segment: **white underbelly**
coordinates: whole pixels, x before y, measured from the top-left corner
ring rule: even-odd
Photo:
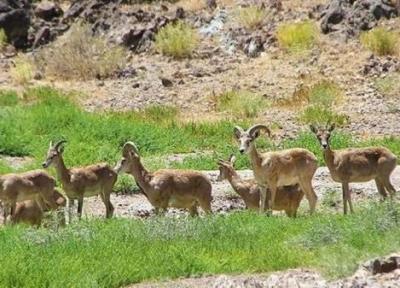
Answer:
[[[294,185],[298,183],[299,183],[299,181],[298,177],[279,177],[277,184],[278,187],[285,186]]]

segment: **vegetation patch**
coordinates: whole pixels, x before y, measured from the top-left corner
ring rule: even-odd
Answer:
[[[306,124],[312,124],[323,125],[329,123],[333,123],[337,124],[340,128],[349,122],[349,118],[347,115],[335,112],[331,108],[320,105],[312,105],[307,107],[300,113],[299,118],[300,121]]]
[[[18,97],[17,93],[15,91],[7,90],[0,90],[0,106],[4,106],[2,107],[9,106],[13,106],[17,105],[19,100]]]
[[[75,23],[63,37],[58,38],[55,42],[39,51],[35,59],[35,63],[40,71],[44,72],[45,76],[53,78],[64,79],[72,79],[85,80],[97,78],[103,78],[109,76],[117,70],[125,65],[126,59],[126,52],[122,47],[110,45],[104,37],[94,36],[89,25],[81,23]]]
[[[175,24],[171,23],[164,27],[157,33],[155,42],[156,48],[159,52],[165,55],[180,59],[180,58],[184,58],[191,57],[193,53],[198,46],[199,42],[199,36],[196,30],[187,24],[183,22],[179,22]]]
[[[400,74],[398,73],[394,73],[389,75],[388,75],[383,78],[377,78],[375,81],[375,86],[380,93],[384,96],[391,98],[399,98],[400,96]]]
[[[241,212],[228,215],[197,218],[177,218],[153,217],[146,220],[110,219],[82,220],[63,229],[54,230],[44,229],[27,229],[23,227],[6,227],[1,230],[0,244],[2,248],[0,259],[2,266],[0,273],[0,287],[68,287],[72,286],[87,287],[119,287],[142,281],[227,273],[245,273],[268,272],[300,267],[312,267],[333,278],[345,276],[353,273],[360,263],[377,255],[384,255],[400,248],[400,239],[399,204],[388,207],[387,203],[362,206],[357,213],[348,216],[338,215],[316,215],[291,219],[284,217],[266,217],[257,213]]]
[[[399,50],[399,33],[380,27],[378,27],[362,34],[360,39],[363,46],[371,51],[377,55],[381,56],[386,55],[393,55],[398,54]]]
[[[277,37],[279,45],[284,49],[290,52],[299,52],[307,50],[311,48],[317,44],[319,37],[319,31],[315,23],[308,21],[297,23],[290,23],[282,24],[278,27],[277,32]]]
[[[253,5],[246,7],[242,7],[237,10],[237,16],[236,16],[239,23],[244,27],[248,29],[252,30],[260,26],[264,22],[268,15],[265,9],[254,5]]]
[[[24,87],[27,87],[32,79],[33,79],[33,66],[31,61],[28,57],[20,55],[18,55],[14,60],[14,65],[10,70],[10,74],[15,84],[20,85]]]
[[[7,37],[5,33],[4,29],[0,29],[0,51],[4,49],[7,44]]]
[[[260,111],[268,105],[267,100],[262,96],[258,94],[246,91],[233,90],[225,92],[220,95],[215,97],[216,107],[217,111],[226,111],[236,118],[253,118],[257,116]]]

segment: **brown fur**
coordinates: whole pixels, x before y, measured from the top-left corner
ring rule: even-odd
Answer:
[[[275,199],[278,187],[299,184],[301,189],[305,194],[310,206],[310,212],[313,213],[315,209],[317,198],[312,186],[312,179],[318,167],[315,155],[306,149],[297,148],[271,152],[259,153],[256,148],[254,143],[261,131],[265,131],[270,134],[268,127],[258,124],[250,128],[246,131],[239,127],[235,127],[234,133],[236,138],[240,143],[240,153],[248,153],[251,161],[254,174],[256,180],[261,187],[260,212],[264,212],[266,203],[270,213]],[[270,188],[271,198],[266,202],[267,196],[266,188]]]
[[[227,179],[237,194],[239,194],[246,204],[246,208],[253,210],[259,210],[260,204],[260,188],[258,184],[254,179],[248,180],[244,180],[237,174],[231,161],[220,161],[218,162],[220,173],[218,179],[221,180]],[[304,194],[297,184],[289,186],[278,187],[275,201],[272,205],[272,209],[278,211],[284,210],[288,217],[296,217],[297,211]],[[270,199],[270,190],[267,188],[267,199]]]
[[[162,169],[155,172],[150,172],[145,169],[140,160],[140,157],[136,148],[132,141],[125,144],[123,151],[123,157],[115,167],[115,171],[120,172],[124,172],[132,175],[145,194],[150,203],[155,207],[157,214],[161,208],[164,212],[170,207],[189,209],[191,215],[194,216],[198,214],[197,210],[198,204],[207,213],[211,213],[211,202],[212,198],[211,193],[212,188],[211,183],[207,177],[200,172],[189,170]]]
[[[329,144],[331,133],[335,127],[333,125],[327,128],[317,128],[313,126],[310,127],[313,133],[315,133],[321,145],[324,149],[323,153],[325,162],[331,174],[333,180],[342,184],[344,210],[344,214],[347,214],[347,205],[349,205],[350,211],[354,212],[350,194],[349,183],[354,182],[363,182],[375,180],[378,191],[384,198],[388,197],[386,191],[388,191],[392,197],[396,191],[390,181],[390,176],[396,166],[397,158],[391,151],[383,147],[352,148],[339,150],[332,150]]]
[[[54,211],[54,210],[42,200],[38,199],[39,200],[27,200],[22,202],[18,202],[16,206],[15,214],[11,218],[12,223],[24,223],[33,226],[40,226],[45,212]],[[66,200],[64,196],[59,192],[55,189],[53,194],[53,198],[56,204],[57,204],[57,208],[66,206]],[[61,219],[59,224],[64,224],[63,218]]]
[[[52,197],[56,182],[54,178],[48,175],[45,171],[38,170],[18,174],[16,173],[8,174],[0,176],[0,199],[3,203],[4,215],[4,224],[6,223],[9,215],[13,215],[15,211],[17,202],[28,200],[36,200],[41,199],[51,207],[55,209],[57,206]]]
[[[48,151],[46,160],[42,166],[46,168],[54,164],[59,179],[66,194],[67,200],[68,211],[70,211],[70,206],[74,199],[78,199],[78,217],[80,218],[82,214],[83,202],[84,197],[88,197],[100,195],[103,202],[106,208],[106,217],[109,218],[113,215],[114,208],[110,200],[110,196],[113,187],[117,179],[117,174],[108,164],[104,163],[97,164],[84,167],[67,169],[65,165],[62,154],[64,152],[60,142],[53,146],[51,143]]]

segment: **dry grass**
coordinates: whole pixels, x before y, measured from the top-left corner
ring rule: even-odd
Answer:
[[[109,76],[119,68],[124,66],[126,58],[126,51],[121,47],[110,45],[103,37],[93,36],[90,27],[86,24],[78,23],[71,27],[68,33],[49,46],[44,48],[38,54],[35,59],[36,64],[40,70],[44,71],[45,76],[53,78],[64,79],[78,79],[85,80],[97,78],[103,78]]]
[[[230,113],[233,117],[241,119],[242,118],[252,118],[256,117],[263,108],[267,107],[268,103],[262,96],[248,91],[242,91],[234,90],[225,92],[220,95],[215,97],[216,109],[218,111],[224,111]]]
[[[206,1],[204,0],[182,0],[177,3],[177,4],[185,10],[190,11],[199,11],[207,8]]]
[[[243,7],[238,9],[237,11],[237,15],[236,17],[238,22],[244,27],[252,30],[260,26],[266,18],[268,15],[266,11],[266,10],[256,6],[249,6],[247,7]]]
[[[163,54],[175,58],[179,59],[184,58],[188,58],[192,56],[199,43],[199,36],[196,30],[187,24],[183,22],[179,22],[175,24],[170,24],[164,27],[160,30],[156,36],[156,40],[155,44],[158,51]]]
[[[0,29],[0,51],[3,50],[7,43],[7,37],[4,30],[2,29]]]
[[[393,73],[383,78],[379,78],[375,80],[375,86],[379,92],[383,95],[387,97],[394,98],[399,98],[400,96],[400,74],[398,73]]]
[[[28,57],[20,55],[18,55],[14,60],[14,65],[10,70],[10,74],[12,79],[15,84],[20,85],[24,87],[27,87],[32,79],[33,79],[33,67],[32,63]]]
[[[380,56],[385,55],[393,55],[398,54],[399,50],[399,33],[391,31],[385,28],[378,27],[371,30],[362,34],[360,38],[361,42],[364,46],[375,54]]]
[[[319,37],[319,31],[315,23],[308,21],[297,23],[290,23],[282,24],[278,27],[277,32],[277,37],[280,47],[284,49],[289,52],[300,52],[311,49],[313,47],[318,43]]]

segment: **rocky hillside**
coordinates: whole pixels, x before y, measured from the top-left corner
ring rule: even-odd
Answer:
[[[184,120],[213,120],[242,117],[219,107],[220,98],[230,91],[245,92],[262,97],[268,103],[249,116],[250,120],[272,123],[278,136],[292,137],[316,116],[320,121],[322,117],[303,113],[326,114],[326,111],[306,111],[309,105],[293,101],[323,81],[331,82],[340,92],[340,99],[327,108],[334,113],[328,120],[340,117],[340,123],[346,129],[364,137],[380,135],[400,135],[400,103],[397,92],[387,92],[396,88],[400,63],[397,52],[390,55],[380,55],[366,48],[360,41],[361,34],[378,26],[397,33],[400,23],[398,18],[400,1],[376,0],[315,0],[311,1],[269,0],[243,0],[199,1],[189,0],[160,2],[156,1],[118,1],[102,0],[57,2],[18,0],[0,0],[0,28],[5,31],[9,45],[2,49],[0,64],[0,88],[15,88],[15,80],[10,73],[16,64],[15,54],[22,53],[33,59],[62,39],[67,37],[70,27],[83,22],[89,25],[92,35],[106,40],[109,45],[123,47],[126,52],[123,65],[110,75],[94,77],[83,82],[81,78],[51,77],[39,67],[35,67],[28,85],[50,84],[62,89],[83,92],[86,96],[79,100],[89,110],[109,109],[118,110],[141,109],[150,105],[165,105],[178,107]],[[190,57],[175,59],[160,52],[154,43],[161,28],[183,22],[194,29],[199,38],[198,44]],[[289,23],[310,23],[316,27],[314,44],[301,53],[290,53],[283,45],[278,35],[281,28]],[[46,54],[44,61],[50,63],[67,53],[61,49]],[[253,14],[245,18],[241,13],[247,8]],[[263,13],[258,22],[254,22],[258,13]],[[255,25],[248,25],[251,17]]]

